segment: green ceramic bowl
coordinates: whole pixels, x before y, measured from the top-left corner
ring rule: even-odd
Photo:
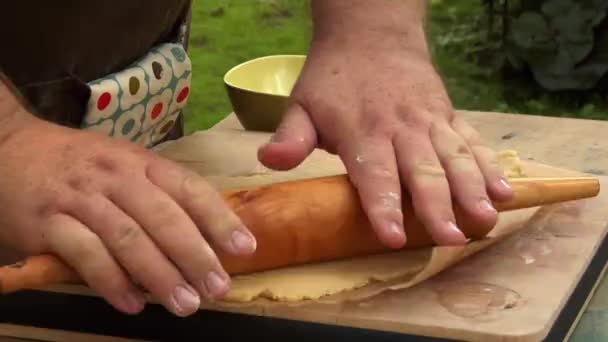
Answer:
[[[241,124],[246,130],[255,131],[273,132],[280,122],[287,105],[287,101],[293,87],[299,76],[306,58],[304,55],[274,55],[254,59],[238,65],[229,70],[224,77],[224,82],[234,112]]]

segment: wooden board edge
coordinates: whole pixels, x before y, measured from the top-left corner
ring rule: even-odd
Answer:
[[[540,330],[517,336],[503,338],[500,342],[532,342],[545,341],[551,334],[553,327],[560,320],[561,316],[570,304],[572,298],[586,276],[590,271],[595,260],[602,251],[602,245],[608,241],[608,223],[604,227],[601,235],[593,249],[589,254],[589,258],[583,266],[571,287],[569,293],[565,296],[551,319],[547,321],[546,325]],[[566,333],[562,342],[566,342],[574,331],[579,321],[584,313],[596,290],[608,270],[608,263],[604,263],[602,270],[596,277],[592,288],[587,294],[583,303],[576,315],[575,319],[570,325]],[[526,163],[544,166],[561,171],[571,171],[580,175],[596,177],[600,181],[602,185],[608,184],[608,176],[602,176],[587,174],[581,172],[548,165],[532,161],[527,161]],[[554,342],[552,340],[547,342]]]
[[[608,263],[605,263],[602,270],[598,276],[591,290],[588,294],[586,299],[581,309],[577,315],[573,323],[565,337],[563,342],[569,342],[577,327],[579,323],[586,311],[589,305],[596,293],[599,287],[601,282],[608,272]]]
[[[14,324],[0,323],[0,342],[2,337],[7,337],[38,341],[61,342],[78,342],[82,341],[93,342],[149,342],[145,340],[132,339],[116,336],[109,336],[76,332],[65,330],[60,330],[18,325]]]

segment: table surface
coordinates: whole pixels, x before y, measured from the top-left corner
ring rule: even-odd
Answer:
[[[608,140],[605,136],[608,132],[608,122],[562,118],[499,113],[461,111],[460,113],[480,132],[487,143],[497,150],[508,149],[517,150],[522,158],[558,167],[599,175],[608,175]],[[569,341],[579,342],[608,341],[608,281],[605,277],[599,284]],[[241,129],[234,115],[230,115],[212,129]],[[0,336],[0,341],[31,341]],[[56,340],[57,333],[49,331],[49,339]],[[40,336],[45,334],[34,334]]]
[[[510,149],[517,150],[522,159],[531,160],[557,167],[603,176],[608,175],[608,121],[599,121],[515,114],[479,112],[469,111],[459,111],[462,116],[478,130],[486,142],[497,150]],[[570,337],[570,342],[593,342],[608,341],[608,276],[604,276],[598,285],[585,311],[582,315],[577,326]],[[230,115],[214,127],[214,129],[242,129],[240,124],[234,115]]]

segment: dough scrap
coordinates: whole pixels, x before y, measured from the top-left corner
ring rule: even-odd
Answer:
[[[498,152],[498,160],[499,164],[503,170],[507,178],[525,177],[525,174],[522,165],[521,161],[518,154],[515,150],[503,150]]]
[[[383,288],[382,283],[386,283],[386,288],[395,287],[411,286],[448,267],[455,260],[471,252],[464,247],[453,249],[449,247],[405,251],[315,264],[303,265],[233,277],[230,290],[221,302],[225,304],[250,305],[261,302],[288,303],[298,303],[336,297],[349,292],[375,293]],[[203,176],[219,190],[263,185],[278,182],[345,173],[345,168],[339,158],[320,150],[316,150],[296,169],[289,171],[273,171],[261,167],[255,156],[257,148],[267,141],[268,135],[236,131],[228,133],[207,131],[185,137],[172,144],[159,149],[159,154],[182,163]],[[498,160],[507,177],[523,177],[525,174],[517,152],[512,150],[498,152]],[[478,244],[469,249],[480,248]],[[507,222],[511,216],[505,216]]]

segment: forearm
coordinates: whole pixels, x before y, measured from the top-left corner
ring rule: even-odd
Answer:
[[[20,104],[16,97],[16,93],[9,78],[0,70],[0,131],[3,125],[13,118],[18,109]]]
[[[389,48],[397,48],[415,52],[425,56],[429,55],[424,26],[427,4],[427,0],[311,0],[312,19],[314,24],[314,41],[321,41],[331,40],[332,44],[345,45],[353,44],[368,48],[378,49]]]
[[[27,122],[34,117],[26,110],[27,106],[8,77],[0,69],[0,147],[6,142],[13,132]]]

